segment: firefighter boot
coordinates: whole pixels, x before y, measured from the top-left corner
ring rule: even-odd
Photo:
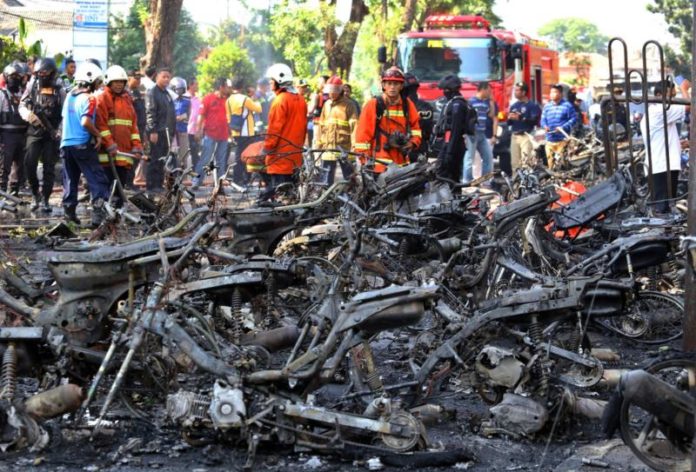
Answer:
[[[105,217],[104,200],[102,199],[98,199],[93,202],[92,206],[91,225],[94,229],[100,226]]]
[[[64,208],[64,218],[67,222],[71,222],[79,226],[81,223],[76,214],[76,206],[66,205],[62,208]]]

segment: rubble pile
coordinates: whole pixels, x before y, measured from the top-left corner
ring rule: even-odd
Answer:
[[[309,452],[305,468],[321,467],[323,453],[361,461],[372,471],[387,465],[453,465],[480,461],[472,451],[433,439],[429,430],[476,424],[470,435],[499,436],[541,444],[560,436],[575,422],[605,423],[607,431],[616,430],[643,462],[660,470],[687,458],[693,432],[693,401],[687,393],[694,359],[681,355],[636,358],[635,352],[675,346],[682,334],[682,281],[695,243],[685,236],[685,214],[653,215],[646,203],[646,179],[637,176],[627,151],[614,170],[603,164],[602,149],[587,145],[594,158],[565,163],[550,171],[540,166],[518,171],[514,179],[487,175],[465,187],[437,176],[435,165],[424,160],[378,174],[363,166],[349,179],[329,186],[307,182],[272,204],[257,205],[245,194],[225,195],[224,175],[205,199],[182,184],[185,171],[168,167],[168,192],[156,198],[140,193],[118,211],[107,205],[107,219],[89,236],[65,225],[41,234],[7,236],[0,276],[0,353],[2,360],[0,399],[0,447],[3,452],[46,449],[60,429],[87,428],[93,438],[104,433],[124,410],[150,419],[161,428],[175,428],[190,445],[222,444],[233,449],[250,469],[268,449]],[[489,410],[478,421],[452,414],[452,398],[464,398]],[[20,203],[3,193],[1,209],[22,214]],[[623,360],[621,346],[632,346],[633,363]],[[19,242],[34,255],[25,258],[18,252]],[[597,338],[613,351],[592,346]],[[603,462],[588,457],[590,466]]]

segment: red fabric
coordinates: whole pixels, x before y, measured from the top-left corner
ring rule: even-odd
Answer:
[[[291,175],[295,169],[300,167],[302,163],[302,148],[304,144],[307,126],[307,105],[303,97],[298,94],[281,90],[272,102],[269,114],[267,136],[264,142],[264,150],[269,153],[266,157],[265,162],[267,167],[265,171],[269,174],[276,174]]]
[[[218,141],[224,141],[228,139],[228,125],[225,107],[226,98],[222,97],[218,97],[214,92],[205,96],[201,103],[200,114],[203,118],[203,129],[205,136]]]
[[[107,86],[96,98],[97,106],[96,126],[103,139],[101,152],[107,152],[108,148],[115,144],[118,150],[127,153],[132,153],[134,149],[142,152],[142,146],[138,128],[137,118],[130,94],[124,91],[121,95],[113,94]],[[114,163],[118,166],[130,167],[133,163],[129,160],[117,158]],[[119,123],[109,123],[110,120],[120,119]],[[130,125],[124,122],[130,120]]]

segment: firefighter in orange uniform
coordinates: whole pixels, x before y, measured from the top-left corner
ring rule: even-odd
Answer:
[[[118,177],[122,185],[130,185],[131,179],[131,172],[134,163],[132,158],[118,154],[119,151],[141,157],[143,153],[136,115],[131,96],[125,89],[128,78],[126,72],[122,67],[115,65],[107,69],[105,77],[106,86],[101,93],[97,95],[97,111],[96,126],[102,137],[102,147],[99,153],[99,160],[112,186],[115,179],[109,161],[113,159]],[[117,204],[123,203],[117,199]]]
[[[271,87],[276,95],[271,105],[268,121],[267,135],[265,139],[263,149],[265,156],[266,173],[269,177],[270,185],[260,199],[267,199],[272,197],[277,186],[292,181],[295,170],[301,167],[303,158],[302,151],[307,129],[307,105],[304,98],[293,88],[293,77],[291,69],[286,64],[275,64],[268,69],[266,76],[271,82]]]
[[[422,138],[419,122],[419,113],[414,103],[401,95],[405,79],[403,72],[396,67],[391,67],[382,74],[382,84],[383,94],[368,101],[363,108],[356,130],[354,151],[375,157],[379,160],[375,165],[375,172],[382,172],[386,169],[385,165],[392,163],[399,165],[409,164],[408,154],[412,149],[416,149],[420,146]]]

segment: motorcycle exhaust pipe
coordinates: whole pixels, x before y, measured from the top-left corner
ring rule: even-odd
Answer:
[[[4,289],[0,288],[0,305],[4,305],[13,311],[27,318],[34,319],[39,315],[40,311],[38,308],[34,308],[27,305],[21,301],[17,299],[5,291]]]
[[[642,370],[634,370],[622,376],[621,385],[623,397],[658,418],[660,422],[672,426],[690,437],[694,436],[694,399],[687,393],[679,390],[658,378]]]
[[[73,384],[66,384],[34,395],[25,401],[25,405],[27,413],[37,420],[48,420],[76,410],[80,407],[83,397],[83,392],[81,387]]]
[[[241,345],[245,346],[252,345],[257,345],[262,347],[271,353],[293,347],[300,334],[298,327],[292,325],[265,331],[263,331],[252,334],[248,334],[242,337],[241,341]]]

